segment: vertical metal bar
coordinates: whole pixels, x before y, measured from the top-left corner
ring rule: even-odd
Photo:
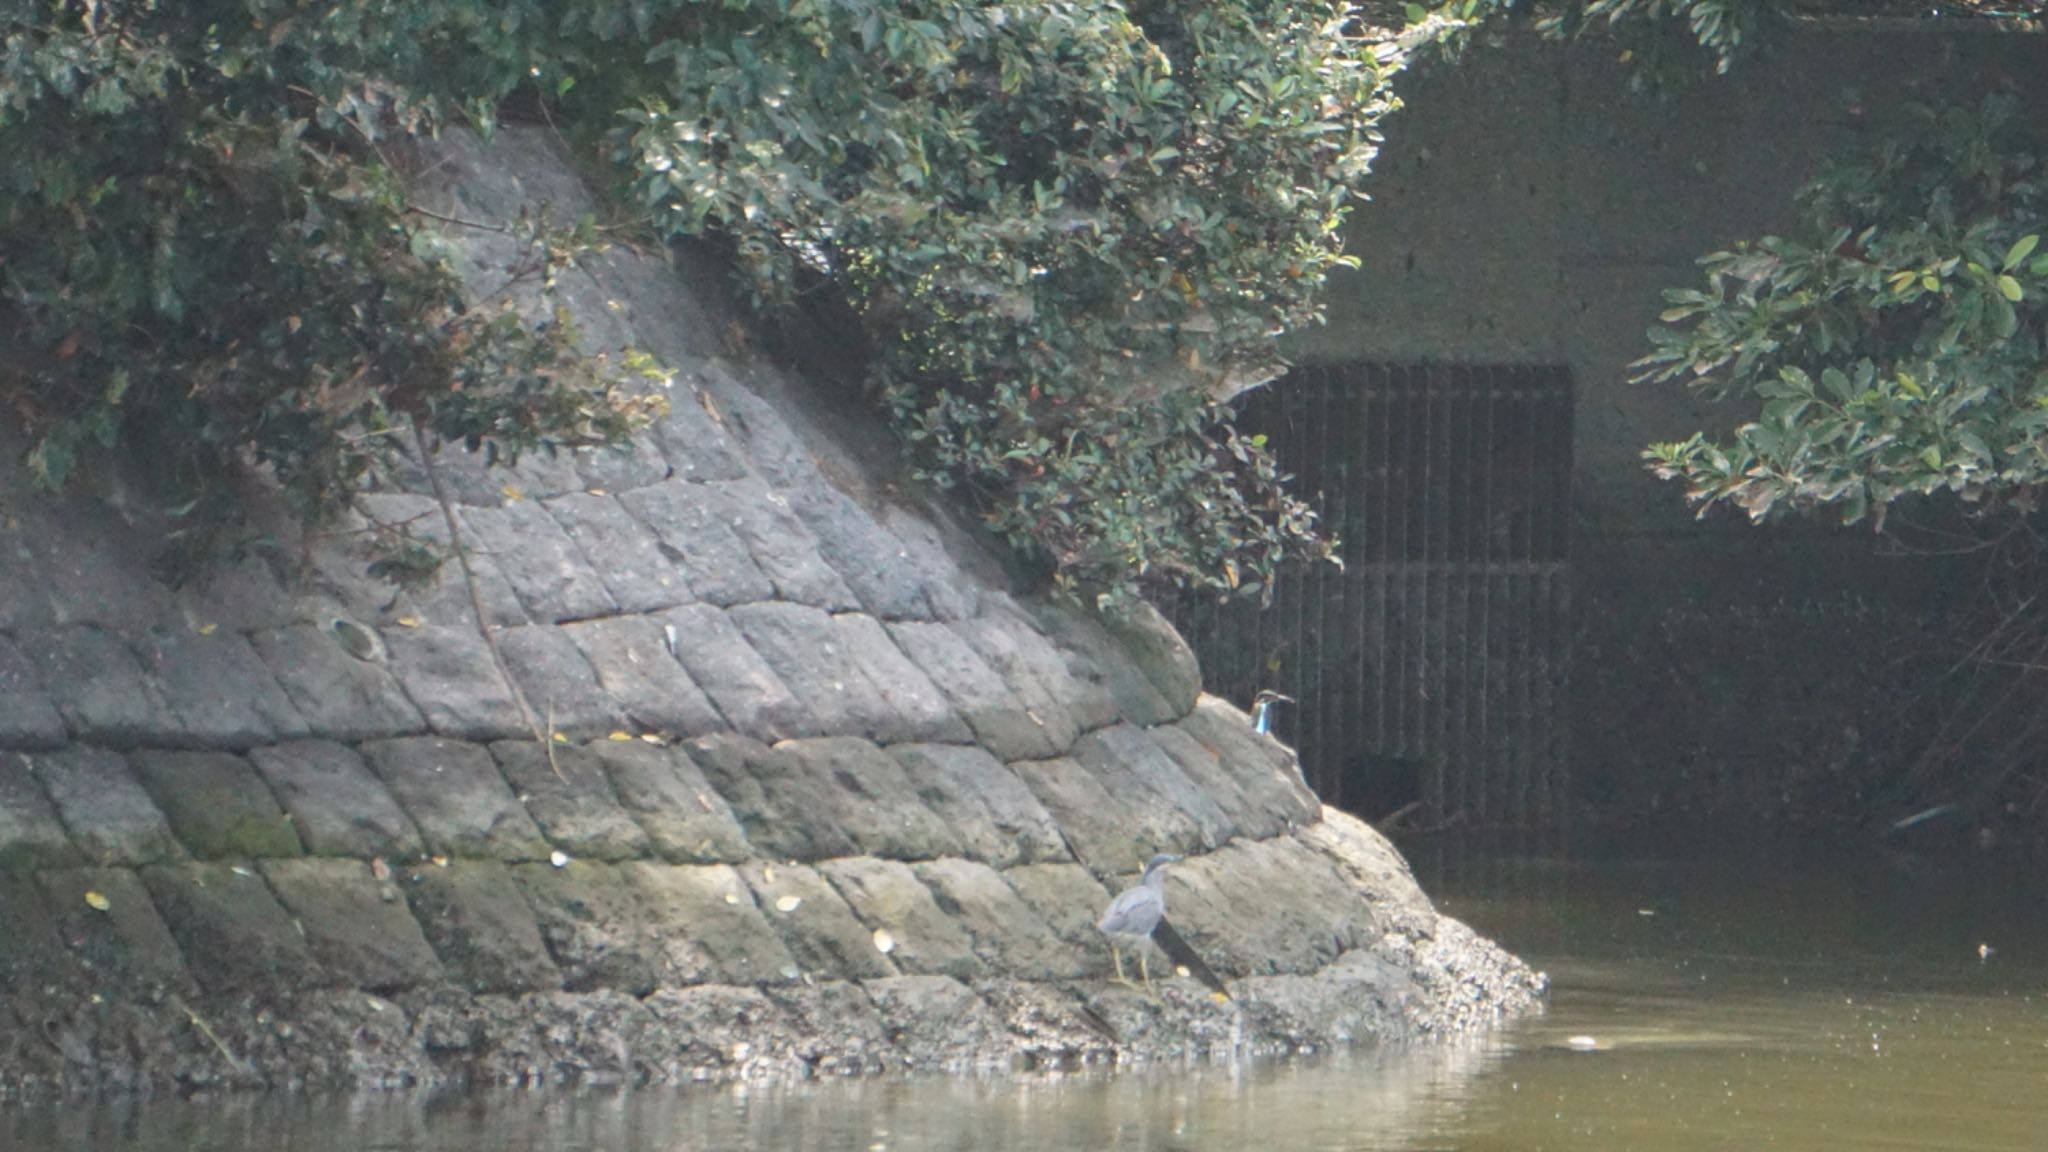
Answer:
[[[1547,690],[1538,658],[1537,640],[1547,635],[1542,589],[1536,580],[1526,577],[1524,595],[1529,623],[1520,639],[1522,735],[1524,745],[1519,761],[1523,767],[1512,817],[1517,824],[1530,824],[1533,807],[1532,800],[1542,775],[1541,754],[1547,750],[1538,735],[1538,709]],[[1538,526],[1544,518],[1547,494],[1540,489],[1542,439],[1540,435],[1542,405],[1532,370],[1521,371],[1524,380],[1525,408],[1523,461],[1524,467],[1523,493],[1530,506],[1524,517],[1528,525],[1523,559],[1533,577],[1538,553]]]
[[[1407,373],[1398,367],[1389,371],[1386,392],[1386,489],[1386,645],[1386,668],[1381,672],[1386,686],[1386,739],[1379,752],[1399,752],[1407,740],[1407,598],[1401,577],[1407,554],[1407,388]]]
[[[1465,398],[1466,470],[1461,482],[1466,494],[1466,522],[1462,539],[1461,591],[1464,601],[1463,635],[1459,658],[1461,666],[1460,755],[1446,769],[1457,786],[1447,791],[1439,816],[1462,810],[1468,783],[1484,772],[1485,752],[1482,736],[1484,715],[1482,645],[1484,623],[1482,586],[1477,582],[1484,579],[1485,529],[1489,506],[1485,485],[1487,447],[1483,437],[1487,403],[1483,370],[1468,368],[1460,382]]]
[[[1367,415],[1372,445],[1372,622],[1372,651],[1370,655],[1372,686],[1372,752],[1383,755],[1393,738],[1393,708],[1386,696],[1386,623],[1394,614],[1385,578],[1396,524],[1393,514],[1393,393],[1389,387],[1391,372],[1375,368],[1372,372],[1372,407]]]
[[[1356,656],[1360,641],[1356,627],[1359,575],[1349,558],[1356,539],[1355,523],[1363,461],[1361,447],[1353,433],[1359,394],[1355,372],[1347,371],[1335,378],[1329,419],[1338,447],[1341,477],[1336,489],[1333,517],[1347,563],[1332,575],[1337,589],[1331,628],[1336,638],[1335,649],[1325,664],[1340,706],[1331,734],[1330,773],[1335,804],[1345,804],[1350,761],[1358,746],[1361,705]]]
[[[1447,754],[1450,735],[1450,711],[1452,700],[1451,594],[1455,584],[1450,561],[1453,532],[1450,497],[1457,476],[1452,461],[1452,401],[1461,371],[1439,370],[1433,400],[1438,416],[1434,422],[1433,455],[1437,460],[1437,481],[1432,487],[1433,516],[1439,523],[1436,553],[1430,564],[1434,589],[1431,639],[1434,646],[1435,687],[1431,706],[1430,771],[1439,774],[1451,770]]]
[[[1435,623],[1432,601],[1434,584],[1431,571],[1434,539],[1442,534],[1432,514],[1432,498],[1438,477],[1434,455],[1434,400],[1436,368],[1430,365],[1417,372],[1418,430],[1421,483],[1414,507],[1421,526],[1419,545],[1411,561],[1417,595],[1415,672],[1416,730],[1411,755],[1420,759],[1427,775],[1436,748],[1431,740],[1435,707],[1431,695],[1435,674],[1431,636]]]
[[[1299,727],[1297,744],[1310,779],[1320,783],[1326,770],[1323,731],[1327,704],[1323,681],[1320,619],[1325,592],[1325,565],[1306,563],[1301,565],[1302,591],[1302,623],[1297,656],[1302,673],[1302,690],[1297,694]],[[1329,374],[1319,371],[1304,398],[1303,457],[1311,462],[1301,490],[1320,509],[1326,505],[1330,467],[1326,432]]]
[[[1560,822],[1569,788],[1569,721],[1571,654],[1574,644],[1574,630],[1570,606],[1571,570],[1570,559],[1573,512],[1571,493],[1573,414],[1573,395],[1569,373],[1554,369],[1552,383],[1555,398],[1552,410],[1552,427],[1547,446],[1547,458],[1551,471],[1549,486],[1556,503],[1552,550],[1555,574],[1550,609],[1554,629],[1551,650],[1553,690],[1548,774],[1538,817],[1545,826],[1556,827]]]
[[[1495,427],[1499,402],[1498,382],[1488,372],[1484,390],[1487,397],[1487,426],[1485,470],[1487,481],[1487,536],[1485,540],[1485,563],[1481,572],[1483,587],[1479,609],[1479,692],[1481,706],[1479,713],[1479,736],[1486,755],[1476,768],[1480,781],[1490,781],[1499,775],[1501,757],[1495,745],[1495,686],[1499,680],[1493,669],[1493,603],[1497,590],[1493,576],[1501,503],[1496,464],[1501,448]],[[1484,821],[1488,814],[1482,803],[1476,815]],[[1474,797],[1483,797],[1486,789],[1473,789]]]

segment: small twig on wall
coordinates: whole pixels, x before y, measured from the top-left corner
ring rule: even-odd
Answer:
[[[412,426],[415,443],[435,497],[441,509],[449,534],[452,549],[457,560],[473,610],[476,625],[498,673],[520,714],[522,721],[538,742],[548,748],[551,765],[553,760],[550,742],[536,721],[523,693],[513,678],[490,627],[480,588],[463,541],[459,524],[436,462],[417,419],[413,417]]]
[[[237,1072],[243,1075],[253,1075],[252,1069],[231,1050],[222,1039],[196,1011],[180,997],[174,994],[169,997],[169,1003],[186,1015],[189,1021],[220,1053]]]

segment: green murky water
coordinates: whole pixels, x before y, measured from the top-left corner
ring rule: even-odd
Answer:
[[[1596,849],[1518,851],[1425,845],[1411,848],[1419,871],[1444,905],[1548,969],[1556,985],[1548,1012],[1494,1035],[1444,1046],[1277,1064],[969,1080],[937,1078],[732,1089],[501,1093],[436,1098],[262,1099],[27,1109],[0,1114],[0,1149],[42,1152],[500,1152],[517,1149],[661,1152],[734,1149],[1064,1152],[1068,1149],[1451,1152],[1728,1152],[1777,1148],[1816,1152],[2042,1152],[2048,1139],[2048,865],[1942,864],[1877,854],[1831,855],[1777,847],[1650,854]]]

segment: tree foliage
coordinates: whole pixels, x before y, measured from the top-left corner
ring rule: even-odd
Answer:
[[[1800,193],[1805,225],[1794,237],[1769,237],[1703,258],[1706,287],[1667,291],[1666,326],[1651,333],[1655,350],[1639,364],[1644,380],[1685,380],[1718,396],[1753,398],[1761,414],[1726,440],[1692,439],[1653,446],[1646,454],[1658,475],[1684,481],[1689,497],[1704,508],[1727,502],[1760,519],[1794,509],[1836,508],[1847,522],[1876,517],[1902,495],[1937,492],[2030,510],[2048,473],[2048,369],[2043,324],[2048,315],[2048,253],[2039,247],[2048,227],[2037,140],[2013,98],[1996,93],[1970,105],[1915,105],[1819,173]]]
[[[1340,228],[1375,149],[1403,46],[1372,37],[1350,9],[1316,0],[1155,0],[1132,4],[987,4],[962,0],[857,0],[832,5],[736,0],[649,53],[671,71],[630,122],[639,197],[669,229],[728,236],[760,297],[781,302],[821,286],[845,295],[869,336],[872,375],[929,480],[971,493],[998,534],[1047,561],[1062,585],[1123,591],[1148,578],[1228,590],[1262,581],[1283,557],[1328,555],[1308,506],[1285,492],[1262,445],[1235,434],[1215,397],[1278,374],[1275,336],[1321,319],[1315,296],[1329,269],[1346,265]]]
[[[574,330],[560,317],[530,321],[493,302],[467,306],[418,217],[409,215],[399,173],[380,148],[430,126],[443,93],[487,102],[509,86],[509,64],[482,51],[482,6],[444,3],[319,6],[274,2],[159,4],[143,0],[8,0],[0,5],[0,335],[10,352],[0,367],[0,400],[32,439],[26,462],[37,481],[58,487],[89,454],[116,454],[144,466],[197,536],[225,521],[235,469],[251,461],[272,469],[302,511],[316,520],[345,502],[409,420],[432,435],[511,455],[533,447],[615,441],[654,415],[659,403],[627,392],[609,369],[576,351]],[[529,230],[535,277],[565,254],[561,237]]]
[[[721,240],[764,304],[841,300],[866,333],[865,371],[931,481],[968,492],[1000,535],[1042,559],[1063,586],[1124,593],[1151,579],[1227,590],[1259,585],[1282,558],[1330,554],[1308,506],[1288,493],[1261,445],[1232,431],[1223,395],[1277,373],[1276,336],[1317,320],[1316,290],[1343,257],[1341,229],[1408,46],[1444,30],[1431,20],[1397,43],[1333,0],[970,3],[966,0],[458,0],[314,6],[276,0],[161,5],[150,0],[0,0],[0,149],[35,159],[0,176],[0,326],[31,351],[0,385],[37,437],[32,466],[56,483],[86,448],[162,442],[192,479],[247,451],[276,468],[312,508],[328,508],[354,486],[395,415],[413,416],[446,437],[509,447],[613,436],[643,414],[571,354],[567,329],[465,308],[428,248],[378,142],[422,131],[456,109],[485,122],[509,98],[622,161],[621,183],[665,231]]]

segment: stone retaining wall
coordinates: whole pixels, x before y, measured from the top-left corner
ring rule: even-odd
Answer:
[[[283,559],[237,562],[203,587],[171,590],[150,577],[151,522],[118,488],[56,502],[0,474],[0,1056],[0,1091],[96,1086],[675,1079],[1157,1055],[1230,1047],[1275,1051],[1468,1027],[1529,1004],[1540,979],[1427,904],[1395,852],[1369,829],[1316,803],[1287,753],[1226,702],[1201,695],[1192,657],[1156,619],[1119,624],[1011,596],[972,539],[894,493],[826,402],[762,363],[730,359],[715,310],[659,260],[620,252],[585,269],[571,300],[595,347],[645,347],[671,369],[672,415],[630,454],[575,453],[487,472],[459,452],[438,458],[456,499],[483,609],[533,726],[497,672],[456,565],[407,590],[368,574],[370,528],[403,523],[446,538],[425,474],[362,498],[357,521]],[[1187,853],[1169,885],[1173,920],[1238,994],[1225,1006],[1176,979],[1156,1001],[1105,983],[1108,955],[1092,919],[1153,851]],[[506,129],[491,146],[453,137],[423,179],[449,217],[499,221],[542,203],[571,218],[591,205],[542,135]],[[486,296],[506,236],[479,228],[447,239]]]

